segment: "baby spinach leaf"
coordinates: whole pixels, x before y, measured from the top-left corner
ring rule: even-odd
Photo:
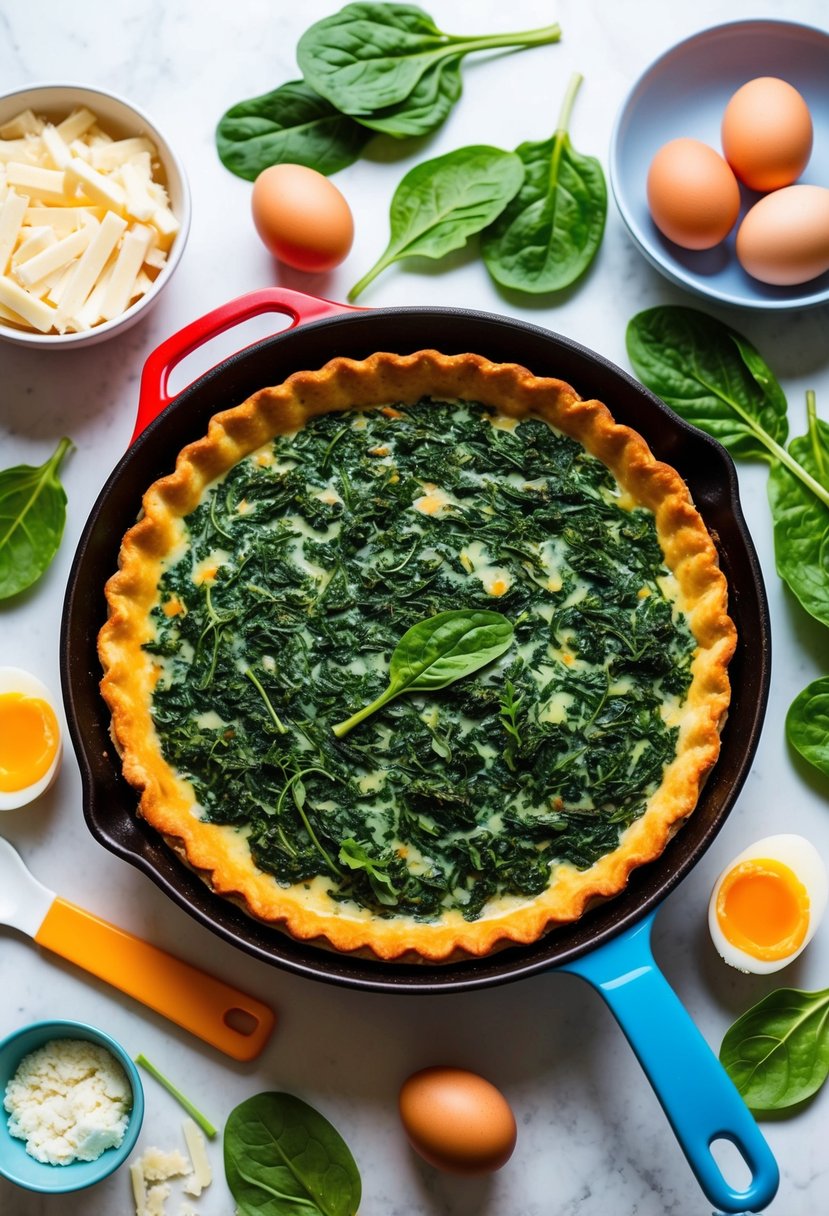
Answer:
[[[307,83],[341,111],[359,118],[371,117],[374,112],[405,103],[426,73],[443,60],[453,60],[452,74],[456,73],[461,58],[470,52],[501,47],[526,47],[559,41],[561,28],[556,24],[535,31],[479,37],[453,36],[440,31],[428,14],[412,4],[354,3],[312,25],[299,40],[297,58]],[[429,126],[421,126],[421,131],[433,129],[446,114],[436,113]]]
[[[218,155],[224,166],[241,178],[252,181],[266,168],[279,163],[293,163],[307,166],[329,176],[354,162],[372,133],[320,96],[302,80],[287,83],[268,93],[237,103],[224,114],[217,127],[216,140]]]
[[[636,374],[652,390],[687,421],[717,438],[734,456],[778,460],[788,433],[786,398],[769,368],[747,340],[724,324],[695,309],[678,306],[658,306],[635,315],[629,323],[626,337],[628,354]]]
[[[607,190],[602,168],[598,159],[580,154],[571,145],[568,129],[573,103],[583,77],[575,73],[568,88],[554,136],[544,142],[525,142],[515,150],[525,166],[525,177],[521,189],[482,237],[483,258],[490,274],[500,286],[534,294],[560,291],[580,277],[591,263],[602,241],[607,209]]]
[[[798,695],[789,708],[786,719],[786,731],[789,742],[807,761],[829,777],[829,677],[822,677],[812,682]]]
[[[822,1086],[829,1072],[829,989],[813,992],[790,989],[780,989],[770,993],[738,1019],[725,1034],[720,1051],[720,1060],[749,1107],[755,1113],[786,1109],[811,1096]]]
[[[406,631],[393,651],[390,662],[388,688],[374,701],[332,728],[338,739],[346,734],[361,721],[401,694],[419,691],[436,691],[480,669],[504,653],[513,644],[513,624],[501,613],[486,610],[463,609],[443,612],[419,622]]]
[[[58,477],[58,469],[72,442],[65,437],[60,442],[52,456],[40,467],[21,465],[0,471],[0,599],[6,599],[29,587],[41,577],[55,556],[63,534],[66,511],[66,495]]]
[[[401,102],[375,111],[370,115],[361,116],[357,121],[370,130],[384,133],[396,138],[415,137],[429,133],[444,121],[462,93],[460,56],[437,61],[426,70],[410,94]]]
[[[774,541],[777,572],[791,589],[807,612],[829,627],[829,507],[785,466],[773,463],[770,472],[768,491],[774,526]],[[829,490],[829,426],[816,417],[815,394],[810,391],[807,396],[808,432],[806,436],[794,439],[789,446],[788,452],[819,484]]]
[[[355,1216],[361,1199],[361,1179],[353,1156],[337,1131],[318,1111],[289,1093],[267,1092],[255,1095],[240,1104],[231,1113],[224,1129],[224,1163],[227,1182],[241,1216]]]
[[[413,256],[439,258],[453,250],[463,247],[470,236],[486,227],[503,209],[520,188],[524,172],[519,156],[490,146],[474,144],[418,164],[404,176],[393,196],[390,211],[391,236],[385,252],[371,269],[349,292],[349,299],[354,300],[379,273],[397,260]]]

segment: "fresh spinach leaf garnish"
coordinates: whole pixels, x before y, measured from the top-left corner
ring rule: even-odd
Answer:
[[[224,1163],[226,1179],[240,1216],[295,1216],[299,1211],[309,1216],[356,1216],[362,1192],[360,1173],[348,1146],[330,1122],[310,1105],[289,1093],[265,1092],[245,1100],[231,1111],[224,1129]]]
[[[220,119],[216,132],[216,144],[219,157],[224,166],[241,178],[252,181],[266,168],[280,163],[292,163],[307,166],[327,175],[335,173],[354,162],[373,133],[352,118],[342,113],[302,81],[290,81],[268,93],[236,103]]]
[[[441,31],[427,13],[411,4],[354,3],[312,25],[300,38],[296,55],[306,82],[342,112],[374,126],[379,116],[382,130],[397,136],[426,134],[441,123],[461,91],[460,62],[468,53],[504,47],[529,47],[557,42],[562,34],[557,24],[529,32],[486,36],[452,36]]]
[[[770,993],[740,1017],[728,1030],[721,1045],[720,1060],[750,1109],[756,1113],[784,1110],[809,1098],[823,1085],[829,1073],[829,989],[813,992],[790,989],[779,989]]]
[[[348,294],[352,301],[385,269],[396,261],[417,255],[437,259],[465,245],[469,237],[482,230],[496,218],[519,189],[525,174],[519,156],[487,145],[474,145],[462,148],[418,164],[404,176],[393,196],[390,209],[391,234],[386,250],[371,269],[354,286]]]
[[[684,700],[695,644],[684,616],[667,596],[663,558],[650,512],[620,506],[620,490],[610,471],[575,442],[534,417],[505,430],[482,404],[425,400],[414,405],[321,415],[231,468],[185,521],[188,545],[164,566],[150,649],[161,669],[151,708],[165,757],[192,786],[206,819],[244,832],[256,865],[282,883],[320,881],[336,900],[355,902],[380,916],[407,915],[428,921],[450,907],[472,920],[499,894],[535,895],[549,884],[551,869],[562,860],[584,868],[617,846],[620,832],[641,813],[676,750],[677,732],[664,713]],[[392,654],[410,630],[418,644],[405,655],[407,676],[414,675],[446,618],[470,641],[469,623],[485,624],[470,655],[477,669],[449,664],[442,676],[464,676],[386,699]],[[386,703],[340,739],[331,728],[380,698]],[[478,648],[494,625],[498,641],[488,657]]]
[[[555,133],[544,142],[525,142],[515,150],[526,170],[522,187],[482,236],[482,255],[490,275],[503,287],[533,294],[556,292],[571,285],[586,271],[598,251],[604,231],[607,207],[607,188],[600,162],[573,149],[568,130],[573,103],[583,76],[574,73],[565,96]]]
[[[36,582],[50,565],[60,545],[66,519],[66,495],[58,476],[60,465],[72,444],[68,438],[63,438],[50,458],[40,467],[22,465],[0,470],[0,600],[16,595]]]
[[[341,738],[367,717],[403,693],[439,690],[487,665],[501,655],[512,645],[514,635],[512,623],[501,613],[489,611],[450,610],[414,624],[403,636],[390,656],[388,687],[375,700],[332,728],[336,738]]]

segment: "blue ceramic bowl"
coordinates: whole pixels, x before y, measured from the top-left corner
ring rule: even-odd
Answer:
[[[84,1189],[104,1179],[124,1163],[134,1147],[140,1131],[144,1112],[144,1098],[141,1080],[132,1059],[120,1045],[105,1033],[87,1024],[71,1021],[52,1020],[35,1023],[12,1033],[0,1042],[0,1174],[20,1187],[37,1192],[60,1194]],[[11,1136],[8,1129],[8,1115],[1,1105],[6,1087],[24,1057],[52,1040],[70,1038],[96,1043],[109,1050],[123,1067],[132,1088],[133,1106],[123,1141],[118,1147],[105,1150],[94,1162],[77,1161],[67,1165],[43,1164],[26,1153],[24,1141]]]
[[[798,181],[829,187],[829,33],[816,28],[777,20],[746,20],[706,29],[666,51],[637,81],[620,110],[612,134],[610,154],[610,182],[617,206],[636,245],[648,260],[671,281],[709,299],[733,306],[771,310],[789,310],[816,306],[829,300],[829,272],[801,285],[779,287],[763,284],[742,270],[734,250],[736,226],[725,242],[710,251],[686,251],[663,237],[653,223],[647,206],[646,181],[649,165],[656,151],[669,140],[685,136],[701,140],[721,153],[720,126],[725,106],[738,87],[757,76],[775,76],[785,79],[801,92],[811,111],[814,128],[812,157]],[[760,196],[742,188],[741,217]]]

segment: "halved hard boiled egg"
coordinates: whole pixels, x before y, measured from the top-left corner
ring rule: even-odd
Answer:
[[[824,913],[829,887],[825,865],[815,846],[799,835],[781,834],[761,839],[738,854],[720,875],[714,886],[709,905],[709,928],[715,947],[726,963],[747,973],[767,974],[781,969],[799,955],[811,940]]]
[[[44,793],[55,777],[60,761],[62,746],[61,730],[54,700],[48,688],[38,679],[23,669],[12,667],[0,667],[0,811],[21,807]]]

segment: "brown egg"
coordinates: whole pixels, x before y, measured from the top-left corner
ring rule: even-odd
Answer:
[[[405,1081],[398,1096],[401,1121],[412,1146],[430,1165],[445,1171],[464,1174],[487,1173],[501,1168],[513,1153],[517,1135],[516,1122],[509,1104],[497,1088],[479,1075],[456,1067],[434,1066],[415,1073]]]
[[[329,179],[315,170],[301,165],[281,164],[266,168],[256,179],[252,192],[251,207],[254,224],[262,241],[273,255],[286,264],[303,271],[316,272],[332,269],[344,260],[351,248],[354,232],[353,217],[345,198]]]
[[[740,205],[739,187],[733,173],[721,156],[711,147],[695,139],[678,138],[662,146],[652,160],[647,177],[647,199],[652,218],[658,229],[670,240],[684,248],[698,250],[710,249],[726,237],[736,221]]]
[[[737,232],[736,251],[738,259],[748,274],[765,283],[787,287],[806,282],[829,270],[829,189],[815,185],[795,184],[773,192],[763,197],[748,211]]]
[[[727,160],[737,177],[753,190],[764,192],[778,189],[794,182],[805,168],[812,150],[813,126],[808,106],[799,92],[790,83],[775,77],[758,77],[746,83],[731,97],[723,116],[721,134],[723,150]]]

